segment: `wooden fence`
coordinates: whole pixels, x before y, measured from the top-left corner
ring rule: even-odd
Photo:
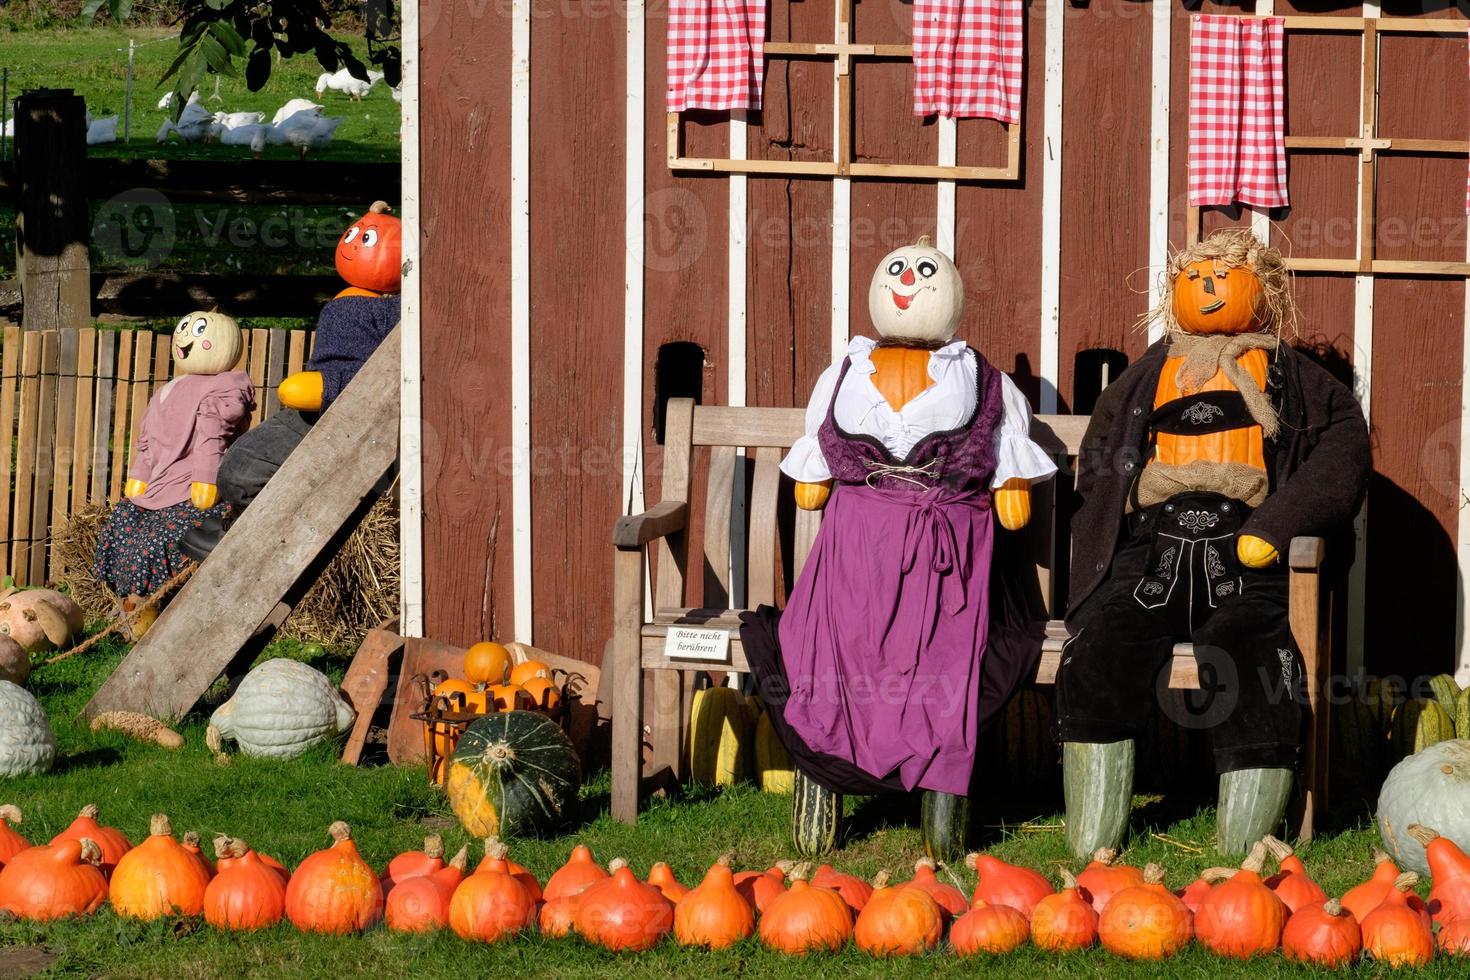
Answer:
[[[89,328],[33,331],[6,327],[0,354],[0,437],[13,446],[13,453],[0,453],[0,568],[18,584],[40,584],[57,576],[56,558],[48,546],[52,529],[92,503],[119,500],[126,477],[129,449],[137,435],[150,397],[173,376],[170,334]],[[283,378],[304,368],[314,334],[309,331],[245,330],[245,345],[238,368],[249,372],[257,396],[252,426],[279,408],[276,392]]]

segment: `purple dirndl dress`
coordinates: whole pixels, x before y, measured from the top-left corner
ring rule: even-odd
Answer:
[[[962,795],[968,794],[978,738],[981,676],[990,620],[990,574],[994,529],[989,485],[996,465],[994,434],[1003,412],[999,371],[974,352],[978,369],[976,409],[964,426],[924,436],[904,460],[895,459],[876,438],[843,432],[834,416],[835,396],[817,436],[835,484],[816,541],[779,622],[779,657],[789,695],[781,712],[786,741],[796,738],[812,753],[848,762],[877,781]],[[851,361],[844,364],[835,389],[839,390]]]

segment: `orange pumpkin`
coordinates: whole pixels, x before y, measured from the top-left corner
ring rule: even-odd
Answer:
[[[385,886],[390,888],[409,879],[429,875],[445,867],[443,838],[438,833],[425,836],[423,850],[405,852],[391,859],[382,876]]]
[[[33,847],[19,854],[0,871],[0,910],[24,919],[41,922],[72,916],[91,915],[107,900],[108,884],[100,869],[102,850],[96,842],[85,838],[81,840],[69,839],[42,847]]]
[[[926,857],[917,861],[914,870],[914,878],[907,884],[925,891],[935,900],[944,911],[947,919],[952,916],[962,915],[969,910],[970,904],[964,894],[957,886],[940,880],[937,876],[937,863],[931,858]]]
[[[447,864],[427,874],[406,879],[389,891],[385,906],[385,923],[390,931],[420,933],[448,927],[452,897],[464,878],[468,851],[463,848]]]
[[[714,949],[724,949],[752,935],[755,928],[754,908],[736,890],[730,866],[731,857],[725,854],[707,872],[700,884],[688,892],[675,908],[674,933],[679,944]]]
[[[552,681],[542,677],[533,677],[522,686],[522,690],[526,692],[535,707],[547,711],[556,708],[560,702],[560,690]]]
[[[538,928],[541,935],[553,938],[561,938],[571,935],[575,930],[576,915],[579,896],[570,895],[543,902],[538,913]]]
[[[15,855],[32,847],[29,841],[12,828],[12,824],[21,824],[23,819],[20,809],[13,805],[7,804],[0,807],[0,869]]]
[[[162,813],[152,816],[149,837],[118,861],[110,882],[109,898],[115,912],[122,916],[149,921],[167,916],[191,916],[201,914],[210,877],[198,859],[175,840],[169,818]]]
[[[943,932],[946,914],[929,892],[909,884],[889,885],[887,873],[883,872],[874,881],[875,889],[856,920],[853,935],[855,945],[869,955],[883,957],[921,954],[935,948]]]
[[[1063,887],[1058,893],[1042,898],[1032,910],[1030,929],[1033,944],[1039,948],[1054,952],[1068,952],[1092,947],[1097,941],[1098,915],[1074,877],[1063,868],[1061,874]]]
[[[676,906],[691,890],[678,881],[671,868],[666,862],[657,862],[651,868],[647,879],[647,883],[659,889],[666,899]]]
[[[1099,937],[1103,946],[1115,954],[1137,960],[1158,960],[1172,956],[1188,944],[1193,935],[1193,916],[1181,900],[1164,886],[1165,871],[1161,865],[1151,864],[1144,869],[1144,883],[1119,891],[1101,914],[1099,920]]]
[[[214,843],[218,871],[221,872],[228,869],[250,849],[243,841],[222,834],[216,836]],[[289,883],[291,875],[288,869],[276,859],[270,856],[256,852],[256,857],[279,877],[283,885]]]
[[[377,924],[382,919],[384,902],[382,887],[378,876],[359,854],[347,824],[339,821],[330,825],[329,832],[335,843],[327,849],[310,855],[301,863],[288,885],[285,900],[286,915],[300,931],[333,935],[344,935],[363,931]]]
[[[871,379],[874,386],[894,411],[901,411],[903,407],[932,385],[933,381],[928,371],[931,352],[924,348],[895,346],[874,348],[870,356],[875,369]]]
[[[487,703],[486,711],[491,710],[502,712],[516,710],[517,695],[524,689],[512,684],[504,685],[491,685],[485,689],[484,695]]]
[[[1441,953],[1452,956],[1463,956],[1470,955],[1470,919],[1461,919],[1443,924],[1436,935],[1436,943]]]
[[[486,858],[471,876],[466,878],[453,893],[449,908],[449,925],[461,939],[493,943],[512,936],[526,928],[535,920],[535,899],[509,872],[506,845],[492,838],[486,842]]]
[[[1279,872],[1267,879],[1266,883],[1283,902],[1291,913],[1308,906],[1320,907],[1328,898],[1325,892],[1310,876],[1304,864],[1287,843],[1269,835],[1263,841],[1278,862]]]
[[[640,882],[622,859],[614,859],[609,866],[611,876],[588,887],[579,897],[574,928],[583,939],[614,951],[644,951],[658,944],[673,927],[674,908],[657,887]]]
[[[585,845],[578,844],[574,847],[566,863],[549,877],[543,889],[543,898],[548,902],[578,894],[591,885],[608,877],[608,872],[597,864],[590,849]]]
[[[786,874],[794,866],[787,862],[781,862],[766,871],[743,871],[734,876],[735,887],[740,894],[759,913],[763,913],[771,902],[786,891]]]
[[[389,213],[389,207],[385,202],[377,201],[343,233],[336,247],[335,264],[339,275],[351,286],[374,293],[398,293],[401,287],[401,222]]]
[[[512,687],[520,688],[533,678],[553,679],[553,671],[549,666],[542,662],[534,660],[527,660],[514,666],[511,670],[509,677],[508,684]]]
[[[961,956],[970,956],[982,953],[1003,954],[1011,952],[1023,945],[1029,937],[1030,928],[1026,915],[1009,905],[987,903],[978,898],[971,909],[955,921],[950,931],[950,943],[955,953]]]
[[[230,840],[226,848],[228,861],[207,887],[204,898],[204,914],[207,922],[217,929],[249,931],[271,927],[282,920],[285,908],[286,883],[277,869],[268,864],[242,841]]]
[[[195,831],[187,831],[180,840],[181,845],[198,863],[204,871],[207,877],[213,878],[216,873],[216,868],[203,851],[201,844],[201,835]]]
[[[1433,958],[1435,943],[1428,918],[1409,904],[1409,895],[1419,880],[1415,872],[1406,872],[1396,879],[1393,889],[1382,902],[1365,917],[1361,924],[1364,951],[1374,959],[1394,967],[1427,965]]]
[[[1111,848],[1103,848],[1095,851],[1089,863],[1076,877],[1077,884],[1088,897],[1094,909],[1100,913],[1120,890],[1144,883],[1142,869],[1133,866],[1116,864],[1118,852]]]
[[[1009,864],[992,856],[975,853],[966,858],[966,865],[980,877],[973,895],[974,901],[994,905],[1008,905],[1029,917],[1034,907],[1041,899],[1055,891],[1047,879],[1034,870]]]
[[[510,651],[500,644],[493,642],[479,642],[469,648],[465,656],[464,673],[465,679],[474,685],[500,684],[505,682],[513,661]]]
[[[498,837],[492,836],[484,841],[485,855],[477,869],[484,868],[488,863],[493,869],[509,875],[523,886],[534,902],[541,902],[543,898],[543,890],[538,880],[528,869],[509,858],[507,849]]]
[[[1342,897],[1341,902],[1361,924],[1370,913],[1393,892],[1400,874],[1399,868],[1385,852],[1374,849],[1375,870],[1369,880],[1351,889]],[[1429,909],[1416,894],[1411,894],[1406,898],[1409,906],[1419,912],[1428,923],[1430,919]]]
[[[1266,861],[1267,849],[1265,843],[1257,843],[1236,873],[1232,877],[1213,888],[1202,901],[1195,916],[1195,933],[1200,943],[1218,955],[1230,958],[1245,959],[1271,952],[1278,947],[1288,913],[1286,906],[1260,877]]]
[[[824,888],[837,892],[855,915],[861,912],[874,890],[872,885],[857,876],[837,871],[829,864],[821,864],[810,877],[810,883],[813,887]]]
[[[853,932],[853,918],[848,903],[835,891],[807,882],[808,866],[804,865],[794,870],[790,887],[770,904],[760,919],[759,933],[762,943],[771,949],[789,955],[804,955],[810,952],[839,950],[847,941]]]
[[[52,844],[68,841],[91,840],[99,846],[102,852],[100,868],[105,876],[110,876],[117,863],[133,846],[125,834],[115,828],[102,826],[98,821],[99,809],[95,804],[88,804],[82,808],[77,818],[52,840]]]
[[[1334,899],[1321,904],[1304,905],[1288,919],[1282,938],[1282,950],[1287,959],[1335,969],[1351,964],[1358,956],[1362,947],[1361,930],[1355,918]]]
[[[1464,918],[1470,918],[1470,858],[1450,839],[1442,836],[1432,829],[1418,824],[1411,824],[1406,829],[1408,834],[1424,847],[1433,883],[1429,896],[1428,906],[1435,921],[1443,924]]]
[[[1257,331],[1265,325],[1264,292],[1260,278],[1249,268],[1228,265],[1217,259],[1205,259],[1185,265],[1175,276],[1171,304],[1175,320],[1185,332],[1199,334],[1236,334]]]
[[[1260,425],[1249,425],[1244,427],[1200,435],[1181,435],[1161,432],[1157,434],[1154,460],[1172,466],[1183,466],[1198,461],[1214,463],[1237,463],[1265,470],[1263,434]],[[1179,375],[1185,363],[1184,357],[1168,357],[1160,374],[1154,404],[1156,408],[1181,397],[1207,392],[1236,390],[1234,385],[1221,370],[1200,387],[1187,390],[1179,383]],[[1263,391],[1266,386],[1266,378],[1269,365],[1269,353],[1263,349],[1252,348],[1238,357],[1237,362]]]

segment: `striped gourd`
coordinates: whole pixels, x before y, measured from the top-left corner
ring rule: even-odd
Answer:
[[[793,791],[794,771],[790,757],[776,733],[768,713],[762,711],[756,724],[754,739],[755,769],[756,779],[762,791],[769,793],[788,794]]]
[[[1470,739],[1470,688],[1461,691],[1456,701],[1456,710],[1454,715],[1457,738],[1464,739]]]
[[[1342,704],[1334,706],[1331,713],[1333,742],[1330,754],[1333,785],[1342,788],[1345,798],[1360,797],[1371,800],[1376,793],[1384,770],[1385,739],[1373,706],[1367,701],[1372,695],[1365,684]]]
[[[575,820],[580,786],[580,763],[571,743],[559,726],[542,714],[526,711],[511,711],[487,716],[472,722],[461,736],[452,755],[447,790],[452,809],[473,838],[551,835],[563,830]]]
[[[1446,713],[1437,701],[1426,702],[1416,725],[1414,744],[1414,753],[1419,752],[1428,747],[1443,741],[1454,740],[1455,734],[1452,717]]]
[[[1427,746],[1453,737],[1453,723],[1436,700],[1419,698],[1406,701],[1394,714],[1389,742],[1391,760],[1397,762],[1420,751]]]
[[[752,724],[743,696],[733,688],[718,686],[696,691],[692,702],[688,737],[690,779],[698,785],[731,786],[748,777],[751,765]]]
[[[821,786],[798,769],[794,775],[792,799],[792,839],[795,850],[801,857],[818,857],[836,849],[838,843],[843,797]]]
[[[926,856],[938,862],[949,864],[958,862],[968,851],[967,841],[970,810],[968,798],[947,793],[926,790],[923,795],[921,806],[921,836]]]
[[[1447,674],[1442,674],[1432,677],[1429,681],[1430,691],[1449,719],[1453,720],[1456,716],[1456,702],[1461,691],[1460,687],[1453,677]]]

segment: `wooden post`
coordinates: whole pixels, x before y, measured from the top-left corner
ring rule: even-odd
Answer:
[[[15,133],[15,170],[19,191],[17,221],[17,269],[23,297],[23,328],[29,330],[78,328],[90,325],[91,308],[89,255],[90,223],[86,187],[85,109],[83,99],[68,90],[41,90],[24,93],[17,102]]]

